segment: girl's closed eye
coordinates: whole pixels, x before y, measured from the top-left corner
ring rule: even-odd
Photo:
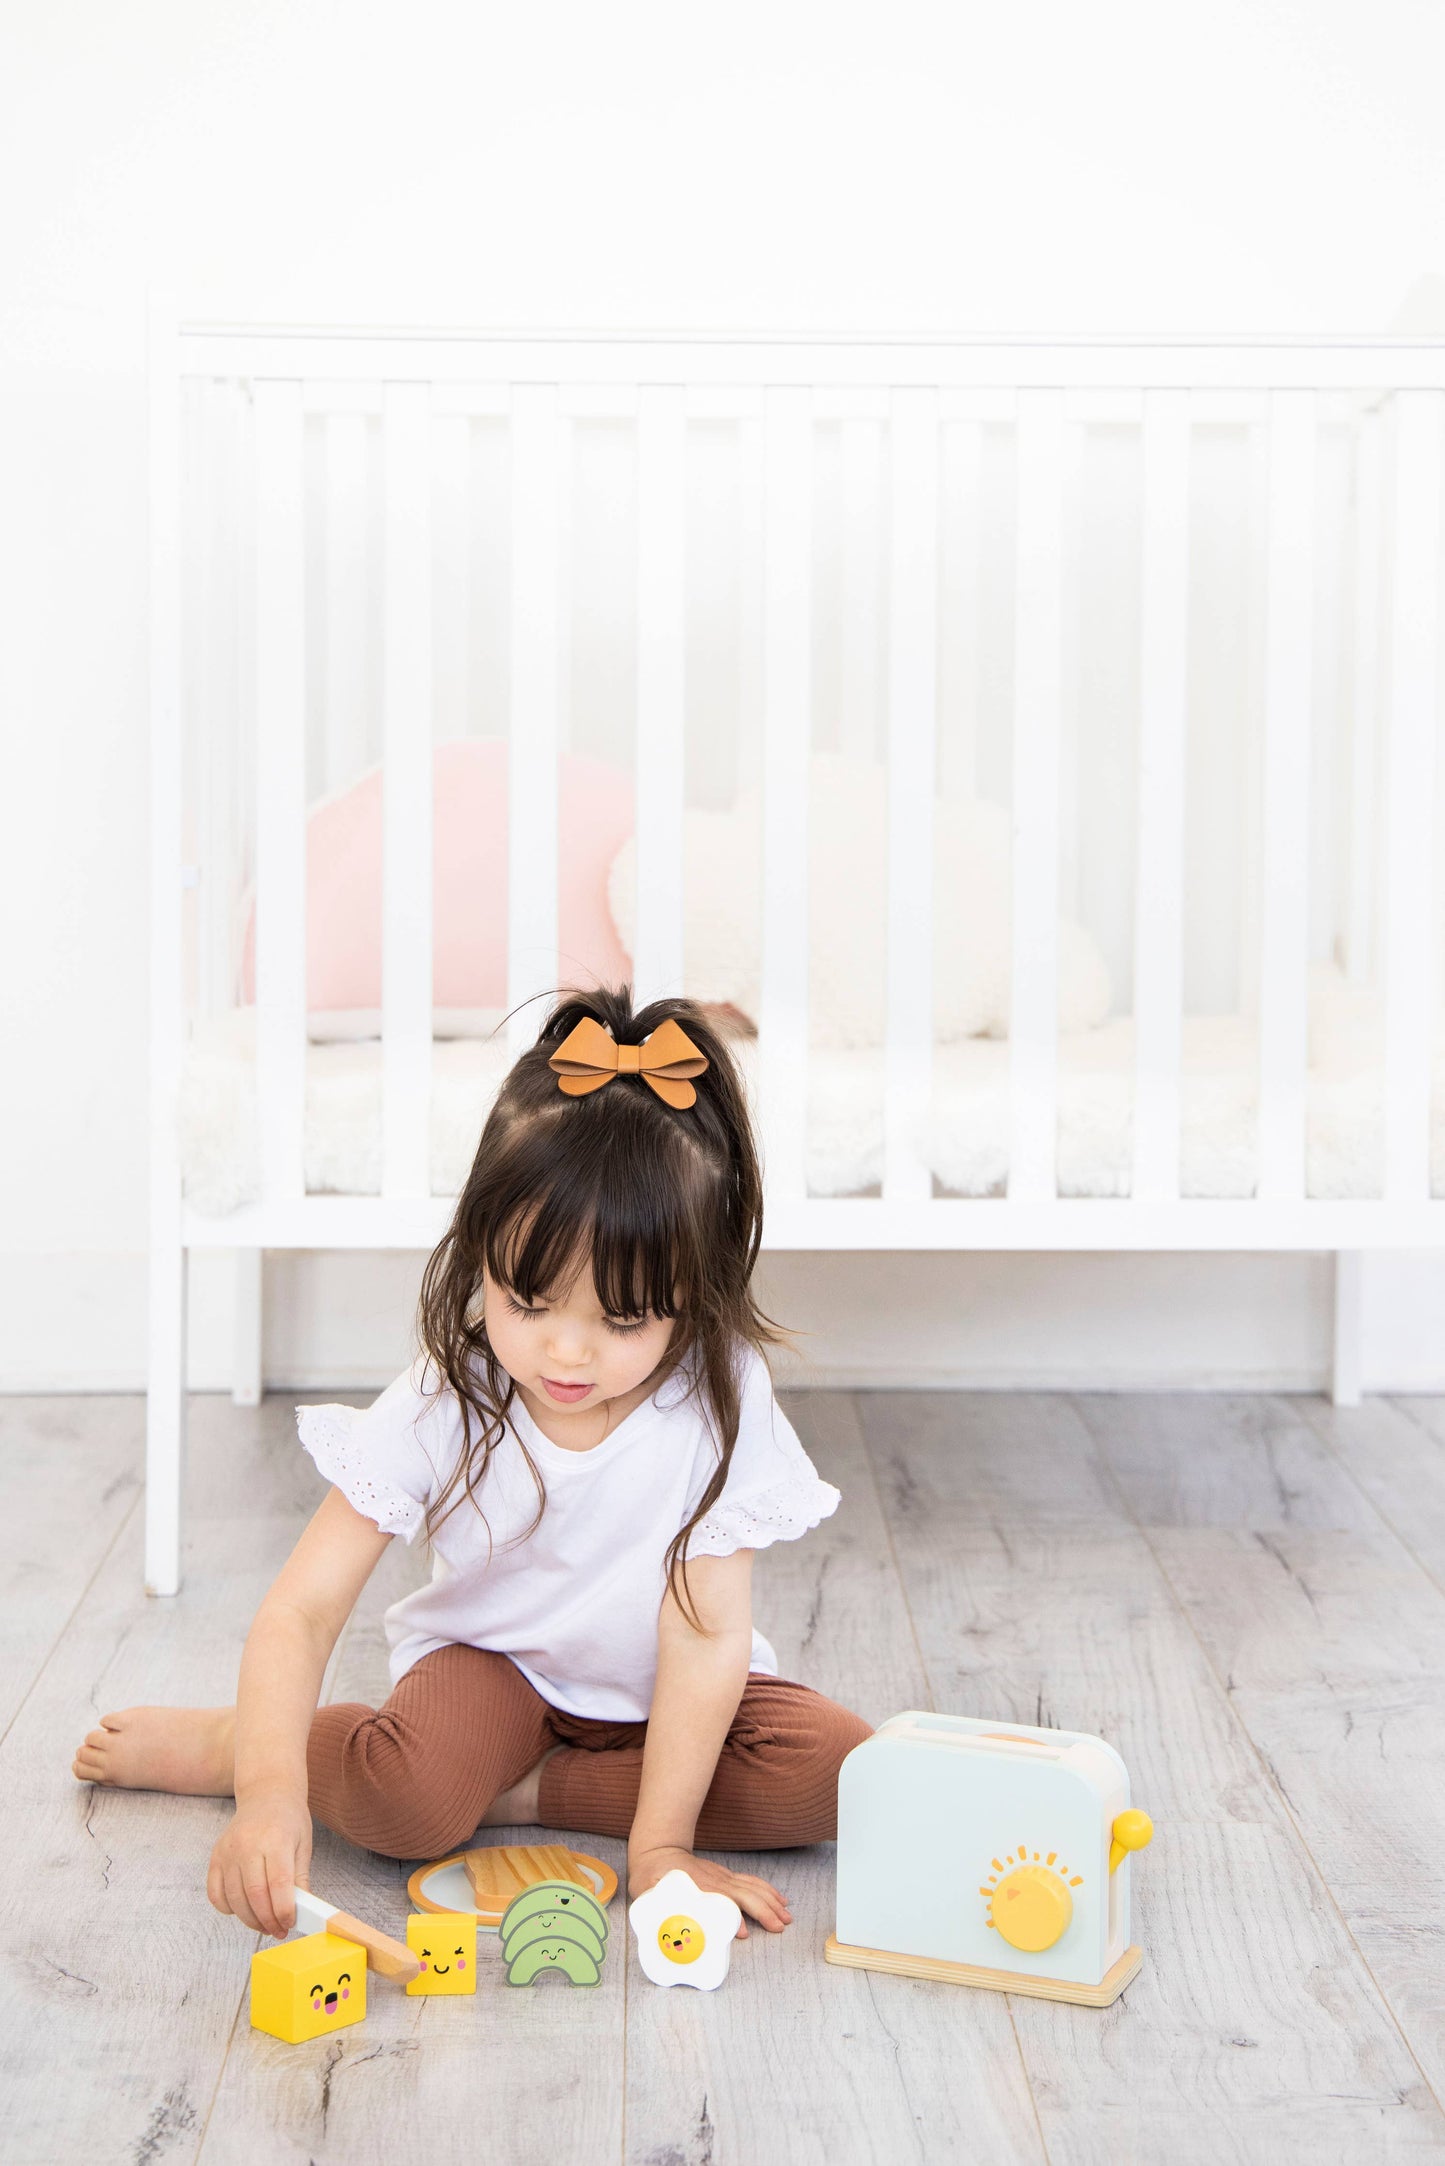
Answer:
[[[603,1318],[608,1328],[615,1335],[626,1337],[636,1335],[645,1329],[651,1318],[645,1314],[635,1321],[623,1323],[610,1317]],[[538,1318],[546,1313],[545,1305],[529,1306],[520,1303],[508,1292],[507,1301],[511,1313],[521,1318]]]

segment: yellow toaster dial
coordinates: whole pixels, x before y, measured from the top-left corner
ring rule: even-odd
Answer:
[[[1055,1945],[1067,1930],[1074,1912],[1070,1887],[1082,1884],[1082,1875],[1067,1876],[1067,1867],[1055,1867],[1056,1853],[1050,1852],[1045,1862],[1022,1862],[1028,1854],[1021,1846],[1016,1863],[1012,1855],[1003,1861],[993,1859],[994,1870],[1002,1877],[979,1888],[990,1904],[987,1922],[1011,1945],[1023,1951],[1039,1953]]]

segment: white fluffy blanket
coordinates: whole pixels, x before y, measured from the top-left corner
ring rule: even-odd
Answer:
[[[1333,972],[1318,972],[1312,988],[1306,1186],[1315,1197],[1368,1197],[1380,1194],[1383,1157],[1382,1018],[1377,996],[1347,989]],[[189,1049],[179,1102],[186,1196],[201,1211],[221,1215],[259,1196],[253,1009],[231,1011],[200,1027]],[[1254,1189],[1257,1115],[1257,1036],[1252,1022],[1212,1017],[1185,1023],[1181,1153],[1183,1193],[1200,1197],[1248,1197]],[[1133,1025],[1118,1018],[1060,1038],[1058,1164],[1061,1193],[1071,1196],[1127,1196],[1132,1152]],[[1009,1126],[1008,1043],[987,1037],[937,1047],[931,1100],[918,1142],[942,1189],[981,1197],[1005,1191]],[[381,1074],[379,1041],[309,1045],[305,1121],[306,1180],[313,1192],[379,1194],[381,1165]],[[865,1194],[877,1186],[882,1170],[882,1052],[866,1047],[815,1049],[809,1063],[807,1176],[812,1194]],[[431,1187],[440,1196],[458,1192],[507,1063],[504,1039],[435,1041],[431,1127]],[[1445,1056],[1436,1055],[1432,1125],[1432,1188],[1445,1195]],[[756,1044],[745,1040],[737,1050],[751,1089],[756,1086]]]

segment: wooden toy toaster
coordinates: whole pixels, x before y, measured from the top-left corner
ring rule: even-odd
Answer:
[[[1129,1777],[1118,1752],[1096,1735],[911,1710],[888,1721],[846,1757],[839,1774],[836,1932],[826,1943],[828,1961],[1100,2006],[1109,2005],[1141,1967],[1142,1949],[1130,1944],[1129,1853],[1149,1843],[1153,1827],[1146,1813],[1129,1808]]]

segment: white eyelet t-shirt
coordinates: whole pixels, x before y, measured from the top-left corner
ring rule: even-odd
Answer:
[[[688,1389],[695,1371],[688,1360],[592,1451],[566,1451],[542,1435],[517,1393],[473,1505],[464,1495],[435,1533],[431,1580],[386,1611],[392,1681],[436,1648],[458,1642],[507,1654],[549,1704],[573,1714],[617,1721],[646,1721],[653,1691],[666,1550],[699,1501],[717,1463],[717,1445]],[[463,1434],[459,1401],[448,1387],[428,1404],[426,1357],[422,1355],[365,1410],[332,1404],[296,1407],[300,1439],[321,1473],[382,1530],[412,1541],[457,1464]],[[723,1555],[799,1536],[836,1510],[840,1493],[821,1479],[775,1398],[766,1361],[750,1346],[743,1352],[739,1432],[725,1489],[689,1539],[688,1556]],[[520,1540],[538,1509],[537,1489],[518,1444],[519,1433],[546,1486],[545,1510],[534,1532]],[[755,1629],[750,1668],[777,1675],[775,1651]]]

